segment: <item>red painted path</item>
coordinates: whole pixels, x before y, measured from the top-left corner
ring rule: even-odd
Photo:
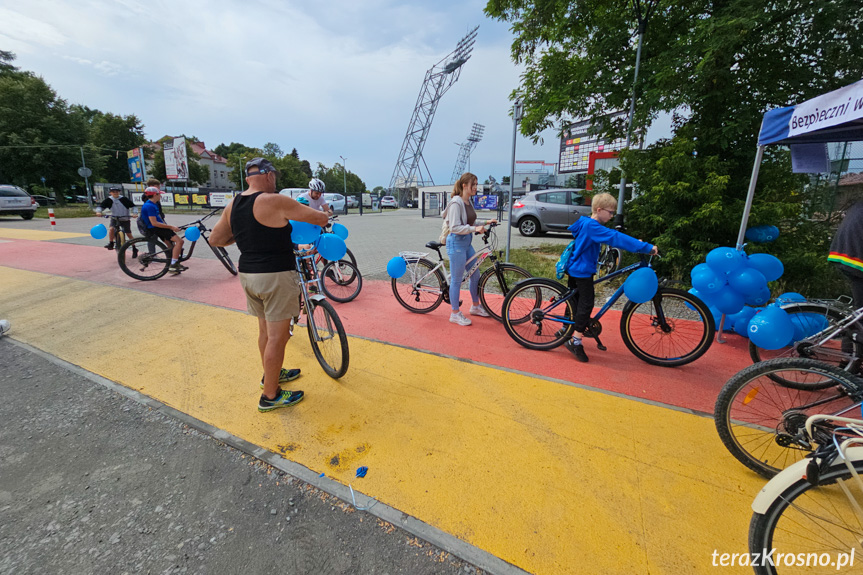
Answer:
[[[545,352],[527,350],[510,339],[501,324],[492,319],[473,318],[473,326],[463,327],[448,322],[449,307],[445,304],[429,314],[414,314],[401,307],[392,294],[388,281],[366,281],[359,297],[348,304],[334,304],[349,334],[370,339],[557,379],[712,414],[717,394],[727,379],[750,363],[745,340],[735,335],[728,335],[728,344],[714,344],[704,356],[692,364],[676,368],[665,368],[649,365],[634,357],[621,340],[618,327],[620,313],[611,311],[603,319],[603,341],[609,350],[601,353],[590,340],[586,346],[592,362],[585,364],[577,363],[564,347]],[[245,310],[245,299],[238,281],[216,260],[194,258],[186,264],[191,268],[180,276],[167,276],[153,282],[141,282],[128,277],[120,270],[113,253],[98,247],[39,241],[15,240],[0,243],[0,266],[40,272],[239,310]],[[470,301],[466,293],[462,301]]]

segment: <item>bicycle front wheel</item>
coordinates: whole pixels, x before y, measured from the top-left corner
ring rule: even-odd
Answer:
[[[572,334],[574,327],[572,323],[566,323],[562,320],[572,321],[574,314],[574,306],[570,299],[561,302],[564,295],[569,293],[568,289],[553,280],[542,278],[530,278],[520,282],[510,290],[503,302],[502,315],[505,329],[509,336],[522,346],[536,350],[550,350],[563,344]]]
[[[150,238],[139,237],[125,243],[118,254],[118,262],[122,271],[131,277],[143,281],[149,281],[159,279],[167,273],[171,260],[172,249],[154,237]]]
[[[323,291],[328,298],[340,303],[344,303],[349,302],[356,298],[362,289],[362,277],[358,269],[348,261],[341,260],[337,262],[330,261],[322,270],[323,286]]]
[[[115,235],[115,249],[118,255],[126,241],[126,237],[125,233],[121,228],[117,228]]]
[[[756,575],[776,575],[788,573],[826,573],[849,572],[858,573],[860,569],[849,562],[849,553],[859,547],[863,536],[863,527],[850,499],[860,493],[852,483],[843,483],[853,478],[852,474],[843,462],[835,464],[820,476],[816,486],[802,478],[783,490],[764,514],[754,513],[750,523],[749,538],[749,550],[760,558],[773,550],[771,557],[773,565],[759,561],[758,565],[753,564]],[[852,465],[858,474],[863,474],[863,461],[853,461]],[[846,570],[836,565],[844,555]],[[797,560],[788,565],[789,557]],[[777,555],[785,559],[777,561]]]
[[[324,300],[310,300],[311,315],[307,319],[307,325],[311,346],[316,357],[323,370],[331,377],[337,379],[341,377],[346,373],[349,363],[349,353],[347,337],[340,319],[331,304]]]
[[[620,329],[623,341],[631,352],[637,357],[650,364],[668,367],[674,367],[690,363],[703,355],[709,348],[713,341],[715,326],[713,315],[700,299],[682,290],[671,288],[660,288],[652,300],[641,304],[636,304],[630,301],[625,305],[621,317]]]
[[[810,450],[809,443],[801,440],[806,420],[810,415],[819,414],[847,415],[860,404],[852,395],[860,396],[862,381],[839,369],[814,360],[799,358],[779,358],[750,366],[730,378],[719,394],[715,406],[714,421],[721,440],[732,455],[747,467],[767,478],[806,456]],[[795,381],[795,387],[785,386],[783,381]]]
[[[406,272],[401,278],[393,278],[391,284],[393,293],[399,303],[408,310],[417,313],[428,313],[437,308],[443,301],[446,281],[440,272],[431,262],[425,259],[408,262]]]
[[[502,321],[502,313],[503,301],[508,292],[520,281],[532,277],[530,273],[522,268],[511,264],[502,264],[496,263],[492,267],[486,270],[479,279],[478,288],[478,294],[481,305],[496,321]]]

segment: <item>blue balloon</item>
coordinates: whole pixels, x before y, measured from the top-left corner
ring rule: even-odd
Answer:
[[[316,248],[322,257],[331,261],[336,261],[341,259],[346,253],[347,248],[343,239],[336,235],[331,233],[327,233],[321,235],[317,242]]]
[[[339,223],[334,223],[332,226],[332,232],[343,240],[347,239],[349,234],[348,229],[343,225]]]
[[[185,239],[192,242],[197,241],[200,237],[201,233],[199,228],[195,227],[190,227],[185,229]]]
[[[742,310],[733,316],[733,320],[732,327],[733,331],[744,337],[748,337],[748,324],[757,312],[756,308],[748,307],[744,307]]]
[[[390,277],[397,279],[401,277],[405,274],[406,270],[406,261],[400,256],[396,256],[389,261],[387,265],[387,272]]]
[[[825,316],[817,313],[798,313],[794,314],[788,314],[794,330],[792,341],[796,342],[815,334],[827,328],[829,323]]]
[[[780,304],[790,303],[797,302],[806,302],[807,300],[804,296],[798,293],[794,292],[787,292],[777,296],[776,301]]]
[[[107,229],[104,224],[98,224],[93,226],[90,231],[90,235],[95,239],[103,239],[107,234]]]
[[[693,288],[687,292],[698,298],[704,303],[707,303],[705,298],[699,291]],[[696,311],[695,307],[691,305],[687,302],[685,302],[686,307],[693,311]]]
[[[768,282],[774,281],[780,278],[784,272],[784,267],[781,261],[777,258],[769,254],[754,254],[749,256],[748,261],[749,267],[760,271]]]
[[[741,251],[728,247],[721,247],[713,249],[707,256],[706,263],[718,274],[722,274],[731,272],[746,265],[745,254]]]
[[[744,296],[733,289],[729,286],[725,286],[718,292],[711,294],[711,304],[721,312],[727,315],[735,314],[741,311],[745,305]]]
[[[746,239],[752,242],[761,243],[768,243],[777,239],[779,235],[779,230],[776,226],[768,225],[758,226],[747,229],[745,236]]]
[[[658,288],[658,280],[655,272],[650,268],[645,267],[637,270],[631,274],[624,283],[624,292],[631,301],[638,304],[647,302],[653,298]]]
[[[695,266],[691,271],[692,286],[701,293],[706,294],[714,293],[720,290],[725,284],[725,277],[718,274],[709,266],[705,262]]]
[[[728,282],[729,286],[744,296],[756,295],[767,287],[767,282],[762,273],[752,268],[746,267],[734,271],[728,274]]]
[[[745,304],[752,306],[764,306],[771,300],[771,294],[770,289],[766,287],[756,294],[745,297]]]
[[[764,349],[771,350],[780,349],[790,344],[793,337],[794,327],[788,313],[777,307],[768,307],[753,317],[749,324],[748,330],[751,342]]]
[[[320,226],[315,225],[304,222],[290,220],[292,231],[291,237],[293,242],[297,244],[309,244],[314,243],[321,234],[321,230]]]

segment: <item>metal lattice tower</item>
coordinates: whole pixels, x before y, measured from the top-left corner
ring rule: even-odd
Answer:
[[[407,131],[390,183],[391,193],[397,197],[401,206],[410,198],[408,194],[410,188],[422,185],[433,185],[433,179],[422,155],[423,149],[440,99],[459,78],[462,67],[471,56],[479,26],[476,26],[459,41],[454,51],[446,56],[427,71]]]
[[[481,140],[484,132],[484,126],[474,122],[471,132],[465,142],[458,144],[460,147],[459,153],[452,175],[450,183],[455,183],[464,172],[466,167],[469,163],[470,155],[472,151]]]

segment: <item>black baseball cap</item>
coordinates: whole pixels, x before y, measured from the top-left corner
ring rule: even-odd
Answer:
[[[114,191],[121,192],[123,191],[122,187],[118,186],[114,185],[116,186],[110,186],[109,191],[112,192]]]
[[[245,172],[246,176],[249,176],[249,169],[252,167],[257,167],[260,172],[274,172],[278,173],[278,171],[272,164],[268,159],[257,157],[252,159],[245,164]],[[257,172],[253,175],[255,175],[259,172]]]

